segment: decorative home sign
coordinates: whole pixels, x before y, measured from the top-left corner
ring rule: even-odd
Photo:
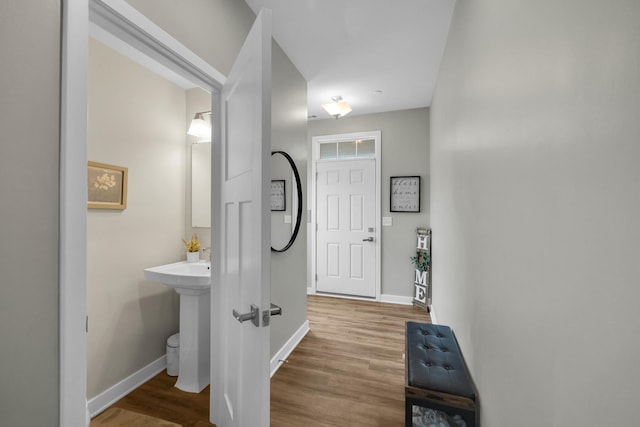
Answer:
[[[431,298],[431,229],[417,228],[417,239],[416,256],[410,258],[415,267],[414,292],[413,304],[422,307],[430,312]]]
[[[420,176],[398,176],[390,178],[390,212],[420,212]]]
[[[271,211],[285,211],[286,209],[285,180],[271,180]]]
[[[127,188],[128,168],[119,166],[89,161],[87,173],[88,181],[88,208],[97,209],[117,209],[122,210],[126,209],[127,203]]]

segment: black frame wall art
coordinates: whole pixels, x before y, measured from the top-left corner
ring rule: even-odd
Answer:
[[[286,211],[286,180],[271,180],[271,211]]]
[[[390,179],[390,212],[420,212],[420,190],[421,176],[392,176]]]

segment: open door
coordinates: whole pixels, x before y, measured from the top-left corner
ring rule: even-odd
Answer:
[[[214,111],[221,119],[221,130],[214,129],[213,145],[212,212],[212,294],[211,365],[212,369],[211,392],[211,420],[219,427],[268,427],[270,422],[270,334],[269,330],[270,302],[270,201],[271,69],[271,12],[263,9],[258,16],[239,54],[224,86]]]

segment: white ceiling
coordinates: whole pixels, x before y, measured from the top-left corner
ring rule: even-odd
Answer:
[[[308,114],[319,119],[330,117],[321,107],[322,103],[331,102],[331,96],[340,95],[352,106],[354,115],[430,106],[455,0],[244,0],[256,14],[264,7],[273,10],[273,36],[308,82]]]

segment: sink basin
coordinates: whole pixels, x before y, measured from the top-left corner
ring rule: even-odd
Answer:
[[[175,289],[180,293],[181,290],[204,290],[210,288],[210,277],[211,269],[209,261],[190,262],[183,261],[175,263],[144,269],[144,275],[147,280],[157,281]]]

